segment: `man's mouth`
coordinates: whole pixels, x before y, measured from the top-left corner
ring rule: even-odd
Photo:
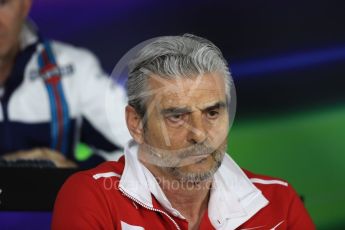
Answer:
[[[187,161],[191,163],[200,163],[206,160],[208,156],[212,155],[210,154],[203,154],[201,155],[195,155],[187,157],[188,160]]]

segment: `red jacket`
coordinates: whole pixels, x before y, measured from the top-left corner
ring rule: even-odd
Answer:
[[[67,180],[60,191],[55,204],[52,223],[52,230],[84,229],[131,229],[135,230],[144,229],[188,229],[188,223],[177,214],[163,206],[147,189],[142,172],[138,169],[132,166],[138,162],[133,163],[133,158],[127,155],[125,160],[124,156],[117,162],[106,162],[93,169],[76,173]],[[257,230],[264,229],[289,229],[304,230],[315,229],[311,219],[298,196],[291,186],[283,181],[264,176],[255,175],[247,171],[243,171],[236,166],[230,170],[238,171],[237,174],[229,175],[231,172],[221,168],[217,171],[225,172],[231,182],[228,188],[220,183],[219,193],[215,191],[213,197],[211,192],[208,210],[202,218],[200,229],[253,229]],[[223,164],[228,165],[234,164],[230,157],[225,157]],[[236,199],[228,199],[234,192]],[[227,201],[232,206],[226,206]],[[232,190],[231,194],[228,189]]]

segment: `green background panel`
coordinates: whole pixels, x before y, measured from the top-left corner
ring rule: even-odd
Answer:
[[[265,174],[282,178],[288,181],[294,186],[298,193],[304,196],[306,206],[319,229],[345,229],[345,110],[345,106],[330,108],[298,113],[263,119],[243,119],[235,122],[230,133],[228,143],[228,152],[242,167],[259,174]]]

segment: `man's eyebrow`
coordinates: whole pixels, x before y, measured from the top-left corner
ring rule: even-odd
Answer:
[[[187,113],[191,113],[192,111],[192,109],[188,107],[169,107],[171,108],[162,109],[160,113],[163,115],[184,114]],[[225,108],[226,107],[226,103],[222,101],[219,101],[212,104],[208,105],[203,108],[200,109],[203,111],[209,111],[209,110]]]
[[[215,109],[219,109],[226,108],[226,103],[224,101],[220,101],[218,102],[217,102],[213,104],[209,105],[204,108],[200,109],[203,111],[207,111]]]
[[[190,108],[186,107],[170,107],[172,108],[168,108],[161,110],[161,114],[163,115],[178,114],[183,114],[192,112],[192,110]]]

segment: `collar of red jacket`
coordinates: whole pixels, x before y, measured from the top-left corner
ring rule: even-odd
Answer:
[[[216,228],[223,226],[234,229],[242,224],[264,207],[269,203],[268,201],[249,179],[238,165],[232,159],[227,153],[221,166],[214,176],[212,188],[208,205],[208,215],[212,225]],[[163,192],[152,174],[139,161],[137,157],[138,150],[138,146],[132,139],[125,148],[125,167],[118,186],[129,195],[149,207],[153,208],[152,195],[156,198],[161,205],[173,215],[184,218],[178,211],[173,208]]]

